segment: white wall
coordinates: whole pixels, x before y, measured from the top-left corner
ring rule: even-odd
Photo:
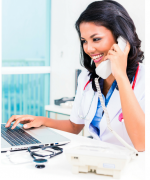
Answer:
[[[70,97],[75,95],[75,69],[81,68],[79,61],[79,52],[80,54],[79,40],[74,25],[81,12],[86,8],[89,3],[93,2],[93,0],[52,0],[51,11],[52,9],[51,16],[51,58],[51,67],[52,71],[50,81],[50,103],[52,104],[54,103],[54,99],[58,99],[65,96]],[[124,6],[127,10],[134,22],[137,29],[137,33],[142,41],[142,50],[146,49],[145,48],[145,35],[144,37],[145,29],[144,8],[145,0],[118,0],[118,2]]]

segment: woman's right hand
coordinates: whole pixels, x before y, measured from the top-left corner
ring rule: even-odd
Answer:
[[[6,128],[10,126],[13,121],[15,121],[11,129],[14,129],[19,123],[24,124],[23,127],[23,128],[27,129],[33,127],[39,127],[43,125],[44,121],[44,117],[39,116],[25,115],[13,115],[7,122],[5,128],[6,126]]]

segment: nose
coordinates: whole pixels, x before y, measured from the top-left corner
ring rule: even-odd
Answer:
[[[90,54],[94,54],[95,50],[95,47],[92,45],[94,44],[88,43],[86,49],[87,53]]]

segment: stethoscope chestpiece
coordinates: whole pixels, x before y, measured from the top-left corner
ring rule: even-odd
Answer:
[[[33,162],[36,163],[35,167],[39,169],[45,168],[45,166],[46,165],[42,164],[47,162],[47,159],[34,159]]]

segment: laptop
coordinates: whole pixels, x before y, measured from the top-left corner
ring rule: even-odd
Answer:
[[[25,130],[21,125],[18,125],[15,129],[11,130],[12,124],[9,128],[5,128],[5,124],[3,122],[1,125],[1,152],[13,151],[17,150],[21,150],[26,149],[31,146],[37,146],[42,145],[46,146],[55,145],[61,145],[69,143],[70,141],[69,139],[55,132],[49,128],[44,126],[42,126],[38,128],[33,128]]]

